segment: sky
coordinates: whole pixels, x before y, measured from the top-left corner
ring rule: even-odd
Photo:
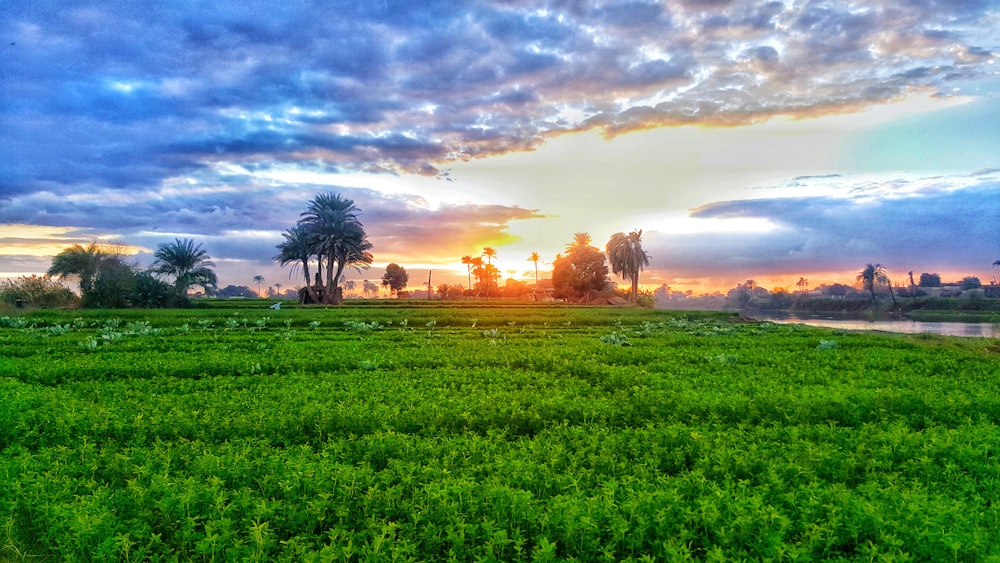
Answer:
[[[76,243],[119,241],[128,244],[140,264],[149,264],[156,245],[187,237],[203,245],[215,263],[220,285],[253,285],[253,275],[291,288],[300,278],[274,263],[275,246],[316,194],[334,191],[355,201],[374,248],[375,266],[348,278],[379,280],[389,261],[407,268],[413,290],[432,272],[432,283],[467,283],[462,258],[493,246],[502,275],[533,282],[532,252],[539,252],[541,278],[577,232],[587,232],[601,249],[613,233],[639,229],[651,261],[640,282],[700,294],[755,280],[764,287],[794,288],[797,281],[851,283],[866,263],[882,263],[897,282],[909,271],[939,273],[946,281],[973,274],[988,283],[1000,270],[1000,172],[1000,4],[986,1],[748,2],[722,0],[650,1],[342,2],[0,1],[0,277],[41,274],[59,250]]]

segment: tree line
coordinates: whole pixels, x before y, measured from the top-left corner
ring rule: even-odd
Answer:
[[[86,245],[76,244],[62,250],[54,258],[44,278],[35,276],[6,284],[5,290],[22,292],[25,296],[17,298],[39,307],[53,299],[63,306],[72,303],[76,297],[70,292],[60,292],[54,280],[74,280],[79,284],[81,305],[85,307],[111,308],[141,307],[145,308],[185,306],[188,302],[188,289],[199,285],[207,292],[216,287],[217,280],[210,257],[201,246],[188,239],[175,239],[175,242],[159,244],[154,253],[154,262],[147,268],[143,268],[128,257],[123,243],[101,244],[93,242]]]
[[[201,286],[207,294],[218,290],[214,263],[201,245],[187,238],[157,245],[152,266],[144,269],[128,258],[124,244],[76,244],[61,251],[54,258],[46,275],[59,280],[73,279],[79,283],[81,305],[85,307],[115,308],[126,307],[174,307],[188,304],[188,289]],[[361,211],[353,201],[337,193],[321,193],[308,202],[295,225],[284,231],[274,259],[282,267],[291,265],[293,275],[300,271],[304,285],[299,291],[299,302],[336,305],[344,301],[345,269],[368,270],[373,262],[372,245],[360,219]],[[615,233],[602,251],[594,246],[588,233],[577,233],[564,252],[556,256],[552,270],[553,298],[581,301],[593,299],[596,295],[613,293],[615,289],[609,278],[609,270],[631,283],[630,300],[637,301],[639,275],[649,263],[650,257],[642,248],[640,229],[627,234]],[[496,248],[484,247],[481,257],[463,256],[462,263],[467,265],[470,288],[476,297],[498,295],[500,272],[492,262],[497,256]],[[22,294],[36,302],[42,299],[41,295],[58,296],[58,300],[68,301],[72,298],[47,285],[51,281],[40,278],[5,285],[5,289],[32,288]],[[387,265],[381,284],[399,297],[409,281],[406,269],[394,263]],[[535,251],[528,260],[534,262],[537,290],[539,254]],[[254,276],[258,295],[262,294],[263,276]],[[454,287],[438,286],[442,295],[454,295]],[[524,292],[527,285],[510,279],[517,291]],[[366,279],[365,293],[371,289]]]

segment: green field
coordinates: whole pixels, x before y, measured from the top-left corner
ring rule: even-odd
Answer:
[[[991,340],[856,333],[742,321],[737,316],[613,308],[386,306],[269,310],[244,307],[161,311],[40,311],[0,321],[0,560],[361,561],[554,561],[788,560],[1000,561],[1000,343]]]

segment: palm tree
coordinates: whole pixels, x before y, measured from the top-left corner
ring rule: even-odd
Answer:
[[[874,264],[868,263],[857,277],[857,281],[861,283],[864,290],[870,291],[873,304],[875,301],[875,291],[877,287],[884,285],[888,287],[894,306],[897,305],[886,268],[881,264]]]
[[[196,246],[191,239],[177,239],[172,243],[160,244],[154,253],[155,260],[151,268],[153,272],[174,277],[175,292],[182,297],[186,296],[189,287],[196,285],[202,286],[206,292],[217,285],[217,277],[212,269],[215,265],[200,243]]]
[[[283,267],[288,264],[293,264],[289,277],[301,266],[305,282],[305,290],[309,301],[315,304],[318,300],[313,290],[309,267],[309,262],[313,253],[311,248],[308,230],[304,224],[298,222],[294,227],[287,229],[282,235],[284,240],[277,245],[278,253],[273,259],[279,262],[279,266]]]
[[[470,260],[472,274],[477,278],[476,291],[476,296],[479,297],[486,283],[486,270],[481,257],[475,257]]]
[[[538,288],[538,264],[540,257],[537,252],[532,252],[528,259],[530,261],[534,263],[535,273],[535,287],[536,293]]]
[[[804,289],[808,287],[809,281],[803,277],[800,277],[799,281],[795,284],[800,292],[806,290]]]
[[[95,243],[91,242],[86,247],[76,244],[59,252],[53,259],[52,263],[47,272],[49,276],[62,278],[77,277],[82,295],[89,293],[100,270],[101,264],[110,255]]]
[[[642,230],[634,230],[627,235],[621,232],[613,234],[606,246],[606,250],[613,273],[631,281],[631,300],[634,304],[637,298],[639,274],[650,262],[650,256],[642,249],[641,240]]]
[[[313,253],[325,261],[327,283],[323,297],[324,303],[341,303],[343,298],[338,283],[346,266],[352,266],[361,269],[367,268],[373,260],[370,250],[373,246],[367,239],[363,226],[358,217],[360,209],[355,206],[353,201],[338,194],[328,193],[318,195],[308,204],[307,211],[301,214],[300,223],[306,225],[309,234],[310,248]]]
[[[256,275],[253,277],[253,281],[258,287],[258,298],[262,298],[263,296],[262,290],[262,286],[265,280],[263,275]]]
[[[568,252],[572,251],[576,248],[587,247],[591,245],[592,239],[589,233],[579,232],[574,234],[574,242],[565,246]]]
[[[281,289],[284,285],[280,283],[276,283],[274,284],[273,284],[275,288],[275,292],[278,297],[282,297]]]
[[[467,269],[468,279],[469,288],[471,289],[472,285],[471,278],[471,268],[473,259],[470,255],[466,255],[461,258],[462,264],[467,265]]]

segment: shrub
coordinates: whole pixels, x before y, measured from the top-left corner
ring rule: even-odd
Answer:
[[[61,284],[53,280],[48,276],[30,275],[0,283],[0,302],[13,306],[20,300],[22,304],[42,308],[64,307],[78,303],[78,297],[70,290]]]

